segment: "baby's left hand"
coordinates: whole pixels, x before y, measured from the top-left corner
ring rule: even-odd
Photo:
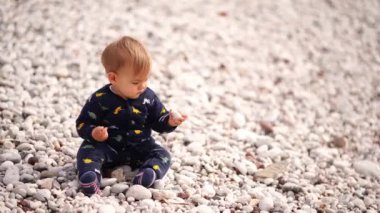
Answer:
[[[173,127],[178,126],[188,118],[189,117],[185,114],[170,110],[169,115],[169,119],[168,121],[169,125]]]

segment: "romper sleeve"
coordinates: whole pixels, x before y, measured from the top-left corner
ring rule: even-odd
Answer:
[[[152,91],[151,90],[153,98],[149,111],[149,116],[148,118],[150,123],[153,130],[157,132],[162,133],[166,132],[166,133],[174,131],[176,129],[176,125],[175,127],[169,125],[169,112],[161,102],[154,92]]]
[[[92,131],[95,127],[100,125],[101,121],[102,114],[102,110],[99,103],[97,99],[98,93],[94,94],[92,94],[87,100],[78,117],[76,121],[76,128],[79,136],[85,140],[92,142],[97,142],[92,136]]]

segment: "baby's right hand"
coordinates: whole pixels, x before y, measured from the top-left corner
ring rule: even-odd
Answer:
[[[99,142],[103,142],[108,139],[108,135],[107,128],[108,127],[99,126],[95,127],[92,131],[92,136],[95,140]]]

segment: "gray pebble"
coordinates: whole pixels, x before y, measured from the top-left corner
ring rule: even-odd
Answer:
[[[17,166],[12,166],[7,169],[3,178],[3,182],[5,185],[17,183],[18,182],[20,178],[19,169]]]

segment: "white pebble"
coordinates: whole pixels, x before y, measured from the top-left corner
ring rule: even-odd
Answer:
[[[116,212],[115,208],[111,205],[107,204],[100,206],[98,210],[98,213],[114,213]]]
[[[260,200],[259,205],[260,210],[267,211],[269,211],[274,208],[274,203],[272,198],[270,197],[264,197],[264,198]]]
[[[126,197],[132,197],[138,200],[148,199],[152,197],[152,195],[151,191],[143,186],[139,185],[134,185],[129,188],[129,189],[126,193]]]
[[[182,115],[177,111],[172,110],[171,112],[173,116],[174,119],[182,119]]]
[[[214,213],[214,210],[208,206],[206,205],[199,205],[197,208],[197,212],[200,213]]]
[[[11,149],[9,150],[7,150],[7,152],[0,155],[0,162],[9,161],[13,161],[11,162],[17,163],[21,161],[21,157],[17,150]]]
[[[201,192],[202,196],[210,198],[214,197],[216,193],[214,187],[209,183],[205,183],[202,188]]]
[[[101,182],[101,186],[102,188],[108,186],[114,185],[117,181],[117,178],[102,178]]]
[[[373,176],[379,178],[380,178],[380,167],[378,164],[368,160],[360,160],[362,161],[357,161],[353,163],[353,166],[356,171],[357,172],[363,175],[368,176]]]
[[[140,205],[148,208],[149,209],[153,209],[155,206],[155,202],[151,199],[145,199],[141,201],[140,200]]]
[[[7,169],[3,178],[3,182],[5,185],[17,183],[19,181],[20,177],[19,170],[17,166],[12,166]]]
[[[245,126],[246,122],[246,119],[244,114],[240,113],[235,113],[232,120],[232,126],[236,128],[240,128]]]
[[[117,193],[116,194],[125,192],[129,187],[127,184],[123,183],[116,183],[118,184],[114,184],[111,188],[111,192],[113,193]]]

